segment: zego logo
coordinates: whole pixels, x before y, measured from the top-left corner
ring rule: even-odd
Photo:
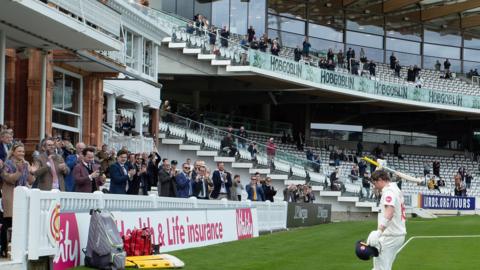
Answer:
[[[253,220],[252,213],[250,208],[243,208],[241,209],[236,209],[236,214],[237,232],[238,240],[246,239],[254,237],[253,236]]]
[[[54,265],[53,270],[60,270],[69,269],[78,266],[80,263],[80,238],[77,221],[75,213],[60,213],[60,237],[57,252],[55,256],[53,261]]]

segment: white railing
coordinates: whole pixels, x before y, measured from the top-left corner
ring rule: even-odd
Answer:
[[[111,211],[135,211],[189,209],[223,209],[256,208],[258,217],[259,231],[268,231],[286,229],[287,211],[287,202],[277,202],[273,203],[267,202],[234,201],[220,200],[198,200],[194,198],[185,199],[177,198],[159,197],[155,195],[145,196],[106,194],[100,192],[90,193],[83,193],[61,192],[57,190],[49,191],[41,191],[37,189],[29,189],[25,187],[16,187],[14,195],[14,209],[12,247],[12,259],[16,261],[25,260],[26,253],[28,260],[36,260],[42,256],[54,256],[58,248],[52,245],[48,237],[51,223],[51,211],[52,203],[58,203],[60,207],[60,212],[87,213],[92,209],[103,209]]]
[[[120,150],[122,147],[126,147],[130,152],[135,153],[147,153],[152,152],[155,148],[155,143],[153,138],[146,137],[142,136],[137,136],[133,137],[120,135],[112,129],[106,126],[103,126],[103,143],[108,145],[110,149]]]
[[[87,22],[102,30],[107,34],[111,35],[117,38],[120,36],[121,22],[121,15],[112,9],[96,0],[49,0],[48,2],[53,4],[60,8],[61,8],[78,17],[83,19],[83,23],[87,26]]]

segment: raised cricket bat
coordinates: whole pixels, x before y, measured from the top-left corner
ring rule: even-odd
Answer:
[[[407,181],[418,183],[423,182],[423,179],[416,178],[412,176],[406,174],[390,168],[386,166],[383,166],[376,161],[365,156],[365,157],[361,158],[369,163],[374,165],[380,169],[383,169],[394,174],[395,175]]]

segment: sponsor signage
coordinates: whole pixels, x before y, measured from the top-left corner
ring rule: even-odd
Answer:
[[[287,220],[287,228],[294,227],[310,226],[320,224],[327,223],[331,221],[331,205],[324,204],[304,203],[288,203]]]
[[[120,235],[124,235],[136,228],[149,228],[155,245],[160,244],[161,253],[176,250],[203,246],[255,237],[259,235],[256,209],[246,208],[239,209],[187,209],[129,212],[111,211],[115,219]],[[80,251],[87,246],[90,217],[89,213],[60,213],[60,236],[59,247],[54,259],[54,270],[63,270],[84,264],[84,254]]]
[[[428,209],[451,210],[475,210],[475,197],[468,197],[446,196],[442,196],[430,195],[418,194],[419,198],[418,202],[420,208]]]
[[[299,62],[292,61],[287,59],[258,51],[249,49],[249,60],[250,66],[264,70],[275,72],[280,76],[285,76],[305,80],[309,82],[318,84],[319,89],[327,85],[359,92],[381,96],[403,100],[415,101],[432,104],[438,104],[457,107],[480,109],[480,97],[444,92],[422,88],[417,88],[411,85],[402,85],[370,80],[369,78],[340,73],[312,66]]]

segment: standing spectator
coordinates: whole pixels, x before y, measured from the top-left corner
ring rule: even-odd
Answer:
[[[310,51],[311,45],[308,39],[308,37],[305,37],[305,38],[302,44],[303,50],[303,56],[308,58],[309,57],[309,53]]]
[[[448,58],[444,61],[444,68],[445,72],[449,72],[450,70],[451,64]]]
[[[361,63],[365,63],[367,60],[366,54],[364,48],[362,47],[360,51],[360,61]]]
[[[158,174],[159,168],[158,168],[160,161],[161,163],[161,158],[157,151],[152,151],[148,158],[147,167],[147,176],[149,180],[149,184],[148,191],[150,191],[152,187],[157,186],[158,178]]]
[[[237,153],[237,149],[234,145],[231,133],[227,133],[227,134],[221,142],[221,149],[225,152],[231,157],[235,157],[236,153]]]
[[[342,52],[341,48],[337,54],[337,59],[338,65],[340,68],[344,68],[345,67],[344,60],[344,56],[345,58],[343,51]]]
[[[247,150],[248,150],[248,151],[251,155],[251,161],[256,160],[256,156],[258,151],[257,149],[257,145],[256,142],[251,142],[249,146]]]
[[[114,156],[111,155],[111,152],[108,151],[108,146],[105,144],[103,144],[101,150],[97,152],[96,157],[97,157],[100,164],[100,171],[104,173],[108,171],[108,168],[111,162],[112,163],[114,160]],[[68,156],[67,158],[67,166],[68,164]]]
[[[42,146],[43,151],[34,162],[38,165],[38,169],[35,172],[35,181],[34,186],[42,190],[58,189],[61,191],[65,191],[65,184],[64,177],[70,173],[69,169],[61,156],[55,154],[55,144],[53,139],[48,138],[43,141]]]
[[[398,156],[397,157],[399,156],[399,152],[400,144],[399,145],[398,141],[395,140],[395,142],[393,146],[394,156]]]
[[[471,184],[473,177],[470,173],[467,172],[465,176],[465,178],[466,188],[469,189],[471,188]]]
[[[170,163],[168,159],[164,158],[162,161],[162,168],[159,170],[158,175],[158,180],[157,187],[159,196],[166,197],[177,197],[177,192],[174,173],[172,172]]]
[[[359,173],[359,169],[358,165],[354,164],[350,173],[350,177],[352,181],[353,184],[353,181],[358,180],[360,174]]]
[[[283,192],[284,196],[284,201],[289,202],[297,202],[297,200],[299,196],[297,189],[297,187],[293,184],[292,184],[285,188]]]
[[[239,130],[237,135],[238,137],[238,143],[239,147],[244,148],[245,148],[246,142],[247,137],[248,139],[248,135],[244,127],[245,126],[241,126]]]
[[[407,71],[407,81],[412,82],[416,81],[415,80],[415,77],[413,67],[411,66],[410,65]]]
[[[11,132],[8,131],[10,130],[2,130],[0,133],[0,141],[1,139],[0,146],[0,160],[4,162],[7,159],[8,153],[12,145],[13,140],[13,136]]]
[[[260,51],[262,52],[266,52],[267,48],[268,48],[268,44],[267,39],[266,37],[262,36],[262,38],[261,38],[258,46]]]
[[[359,176],[362,177],[365,173],[367,168],[367,164],[366,163],[363,159],[359,161],[358,164]]]
[[[161,105],[160,110],[161,121],[166,122],[172,122],[172,119],[170,114],[171,110],[171,106],[170,105],[169,100],[165,100],[163,104]]]
[[[217,162],[217,170],[214,171],[212,176],[213,186],[213,190],[211,194],[211,198],[215,199],[230,198],[231,196],[230,190],[232,185],[231,173],[225,171],[224,164],[223,162],[219,162],[218,164]]]
[[[436,159],[433,163],[432,168],[433,166],[433,174],[436,176],[440,178],[440,162],[437,160]]]
[[[122,149],[118,151],[117,156],[117,162],[111,165],[109,169],[110,177],[110,193],[115,194],[127,194],[127,186],[133,177],[135,173],[135,169],[128,169],[126,164],[127,160],[127,156],[128,152]]]
[[[438,59],[437,61],[436,59],[436,62],[434,66],[435,70],[436,71],[440,71],[441,69],[441,64]]]
[[[363,175],[362,181],[362,185],[363,189],[365,192],[365,198],[368,199],[370,198],[370,177],[367,171]]]
[[[395,72],[395,76],[399,78],[402,76],[400,74],[401,68],[399,61],[397,60],[394,67]]]
[[[252,42],[255,36],[255,31],[253,27],[254,26],[250,26],[248,30],[247,29],[248,41],[249,43]]]
[[[421,68],[420,68],[416,65],[414,65],[413,70],[414,74],[414,78],[416,78],[420,76],[420,74]]]
[[[368,65],[370,76],[371,76],[375,77],[376,75],[376,64],[372,61],[370,61],[369,63],[369,67]]]
[[[209,186],[213,185],[210,180],[206,175],[206,167],[204,166],[200,166],[198,172],[194,179],[192,176],[193,184],[192,183],[193,191],[193,196],[197,197],[199,199],[204,199],[208,200],[209,198]]]
[[[334,60],[334,53],[332,49],[330,47],[327,53],[327,60],[333,62]]]
[[[257,184],[257,177],[255,176],[251,176],[251,180],[249,184],[245,187],[247,194],[247,199],[251,201],[264,201],[264,194],[262,189],[260,185]]]
[[[466,176],[467,172],[465,168],[466,167],[461,166],[463,167],[461,167],[458,169],[458,173],[461,177],[461,180],[464,181],[465,181]]]
[[[363,145],[361,141],[359,140],[357,144],[357,156],[362,156],[363,154]]]
[[[36,165],[30,166],[28,162],[25,159],[25,150],[23,144],[19,143],[15,143],[11,148],[11,153],[4,163],[0,163],[2,185],[1,186],[1,192],[2,196],[1,201],[3,209],[3,219],[0,228],[0,257],[8,257],[8,246],[7,235],[8,229],[12,227],[13,205],[13,200],[14,188],[17,186],[25,186],[33,184],[34,179],[33,175],[38,168]]]
[[[336,185],[336,182],[339,181],[339,170],[340,169],[336,168],[335,169],[330,175],[330,187],[332,191],[337,191],[339,190]]]
[[[193,192],[192,191],[192,184],[193,182],[191,178],[191,170],[190,166],[186,163],[185,163],[183,164],[182,165],[182,172],[178,174],[175,178],[176,182],[177,197],[182,198],[187,198],[191,196],[192,196]]]
[[[127,194],[136,195],[148,195],[147,186],[147,180],[148,182],[147,173],[147,165],[144,161],[144,160],[140,154],[136,154],[135,157],[135,163],[133,163],[133,169],[134,167],[136,173],[134,175],[131,182],[129,184],[128,191],[127,189]]]
[[[346,51],[347,63],[347,68],[350,69],[350,61],[353,57],[354,59],[354,56],[353,51],[351,47],[350,46],[347,52]]]
[[[302,50],[301,50],[299,45],[298,44],[294,51],[294,59],[297,63],[298,62],[301,60],[302,56]]]
[[[396,64],[397,58],[395,56],[393,50],[390,57],[390,69],[393,69],[394,71]]]
[[[464,183],[461,179],[461,176],[457,174],[456,176],[455,174],[454,180],[455,186],[454,191],[454,195],[456,196],[460,196],[464,197],[467,196],[466,189],[466,187]]]
[[[241,201],[242,191],[244,188],[242,184],[241,185],[240,175],[235,175],[233,179],[231,193],[231,200],[236,201]]]
[[[76,145],[76,153],[74,154],[69,155],[66,159],[66,163],[70,171],[70,174],[66,176],[65,181],[65,187],[66,191],[71,192],[75,191],[75,183],[76,181],[73,176],[73,170],[76,165],[81,162],[82,158],[82,155],[83,151],[86,147],[85,143],[79,141]]]
[[[274,158],[275,157],[276,149],[276,145],[275,145],[273,137],[272,138],[271,137],[267,143],[266,152],[267,150],[267,157],[268,165],[272,167]]]
[[[272,183],[272,179],[269,177],[268,176],[265,180],[265,182],[262,186],[263,191],[264,195],[264,199],[270,201],[270,202],[274,202],[274,196],[275,196],[277,192],[273,186]]]
[[[227,48],[228,46],[228,40],[230,36],[230,33],[227,27],[225,26],[224,26],[220,33],[221,39],[221,46]]]
[[[210,48],[210,52],[211,54],[215,54],[216,49],[215,46],[217,38],[217,36],[216,32],[212,27],[208,33],[209,42]]]
[[[274,40],[270,50],[271,50],[271,54],[276,55],[274,56],[278,56],[280,51],[280,47],[277,41],[278,40]]]
[[[428,175],[430,172],[430,167],[428,163],[425,163],[424,166],[424,176]]]
[[[94,156],[95,149],[91,147],[87,147],[82,150],[82,154],[83,158],[76,164],[72,171],[72,176],[75,181],[75,192],[82,192],[91,193],[98,190],[105,182],[105,176],[100,173],[100,164],[95,163],[95,154]]]

